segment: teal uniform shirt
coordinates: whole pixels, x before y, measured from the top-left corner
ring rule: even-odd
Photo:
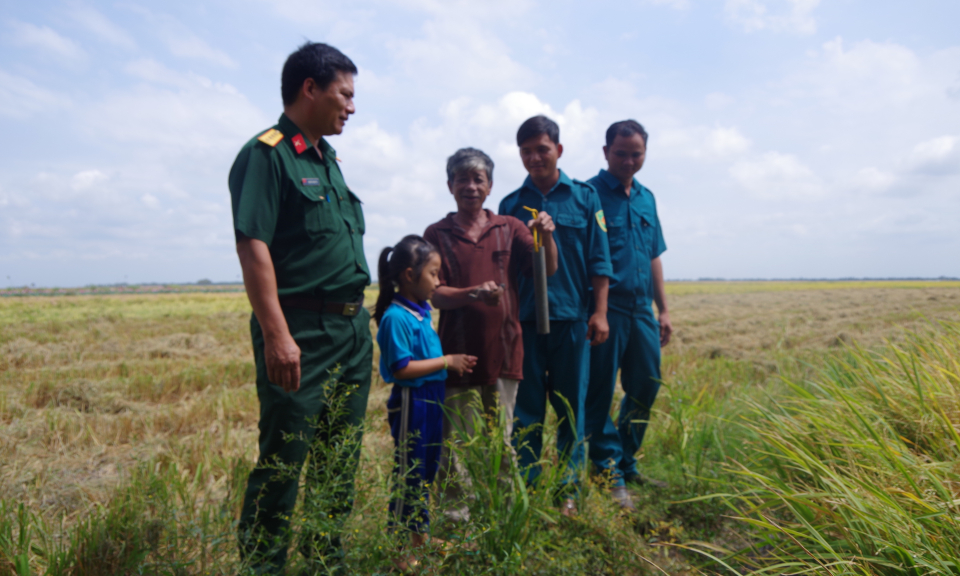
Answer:
[[[363,288],[370,283],[370,274],[365,258],[362,239],[365,226],[360,200],[348,189],[336,160],[336,151],[322,138],[319,143],[322,158],[285,113],[271,130],[282,134],[282,139],[273,145],[263,140],[270,132],[249,141],[240,151],[229,175],[235,230],[248,237],[263,241],[269,246],[276,273],[279,296],[312,296],[335,302],[357,301],[362,296]]]
[[[585,402],[585,433],[589,440],[589,457],[599,469],[607,471],[614,486],[623,486],[626,478],[638,475],[636,455],[641,446],[661,382],[659,323],[653,314],[651,304],[655,294],[650,262],[666,250],[653,194],[633,179],[630,197],[625,194],[623,185],[608,171],[602,170],[590,182],[596,190],[606,215],[613,270],[610,285],[607,317],[610,333],[607,341],[591,349],[589,386]],[[610,412],[619,373],[624,394],[617,423],[612,420]]]
[[[548,281],[550,319],[558,321],[587,321],[589,293],[592,276],[613,276],[603,212],[599,197],[589,184],[570,178],[560,170],[560,178],[547,195],[542,195],[528,175],[522,187],[506,196],[500,203],[499,214],[513,216],[527,223],[531,218],[531,214],[525,207],[533,208],[551,215],[557,227],[554,237],[558,250],[558,271]],[[520,320],[524,322],[536,320],[533,278],[522,274],[518,279]]]
[[[666,249],[653,194],[634,179],[632,183],[630,197],[625,194],[623,185],[608,171],[601,169],[598,175],[588,181],[597,192],[606,218],[608,240],[613,272],[610,282],[608,304],[609,308],[625,314],[635,314],[645,311],[650,313],[654,292],[650,261],[660,256]]]

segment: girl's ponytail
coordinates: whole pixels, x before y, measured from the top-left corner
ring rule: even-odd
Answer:
[[[378,264],[378,278],[380,290],[374,309],[374,318],[377,325],[379,325],[384,313],[389,306],[393,299],[395,291],[395,279],[390,277],[389,272],[389,256],[395,249],[391,247],[387,247],[382,250]]]

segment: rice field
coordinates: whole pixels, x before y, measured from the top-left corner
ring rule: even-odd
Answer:
[[[960,282],[934,282],[680,282],[667,285],[676,337],[664,353],[664,385],[642,455],[643,472],[668,483],[667,489],[637,489],[638,514],[621,516],[603,492],[602,480],[584,479],[580,518],[560,520],[544,495],[528,495],[529,506],[518,517],[486,513],[487,527],[473,527],[480,551],[425,557],[425,573],[633,574],[766,573],[883,574],[957,574],[960,417]],[[258,412],[248,328],[250,308],[243,293],[178,293],[0,298],[0,574],[235,574],[241,571],[233,531],[245,476],[255,459]],[[358,507],[348,524],[347,563],[353,574],[389,573],[396,543],[385,531],[392,447],[384,407],[389,388],[374,377],[358,483]],[[491,491],[489,507],[513,505],[517,494]]]

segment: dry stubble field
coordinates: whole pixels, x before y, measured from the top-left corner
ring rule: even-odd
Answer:
[[[172,468],[201,494],[199,505],[217,506],[226,499],[236,500],[237,474],[255,460],[258,412],[248,328],[249,306],[243,294],[173,294],[140,296],[0,298],[0,499],[9,507],[20,504],[65,532],[97,506],[108,504],[127,475],[141,465]],[[803,378],[820,357],[854,342],[869,348],[903,340],[905,332],[924,328],[939,320],[960,320],[960,282],[692,282],[667,285],[676,337],[664,353],[664,386],[642,460],[650,472],[676,485],[672,498],[701,494],[710,456],[689,455],[689,399],[712,395],[717,402],[744,393],[743,388],[754,387],[772,395],[781,390],[780,375]],[[681,544],[688,538],[711,539],[719,545],[737,547],[739,534],[726,520],[702,519],[696,513],[665,507],[662,496],[640,493],[641,520],[634,524],[638,545]],[[373,477],[389,469],[391,442],[386,424],[385,403],[389,388],[375,379],[370,398],[361,477]],[[672,573],[694,571],[689,557],[645,547],[643,553]]]

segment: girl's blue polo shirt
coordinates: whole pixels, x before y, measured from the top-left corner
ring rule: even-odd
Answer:
[[[403,368],[411,361],[443,357],[442,346],[438,335],[432,327],[429,304],[417,305],[398,295],[384,313],[379,325],[377,340],[380,350],[380,374],[385,382],[407,387],[419,387],[427,382],[447,380],[447,372],[443,369],[415,379],[405,380],[398,380],[393,377],[394,372]]]

